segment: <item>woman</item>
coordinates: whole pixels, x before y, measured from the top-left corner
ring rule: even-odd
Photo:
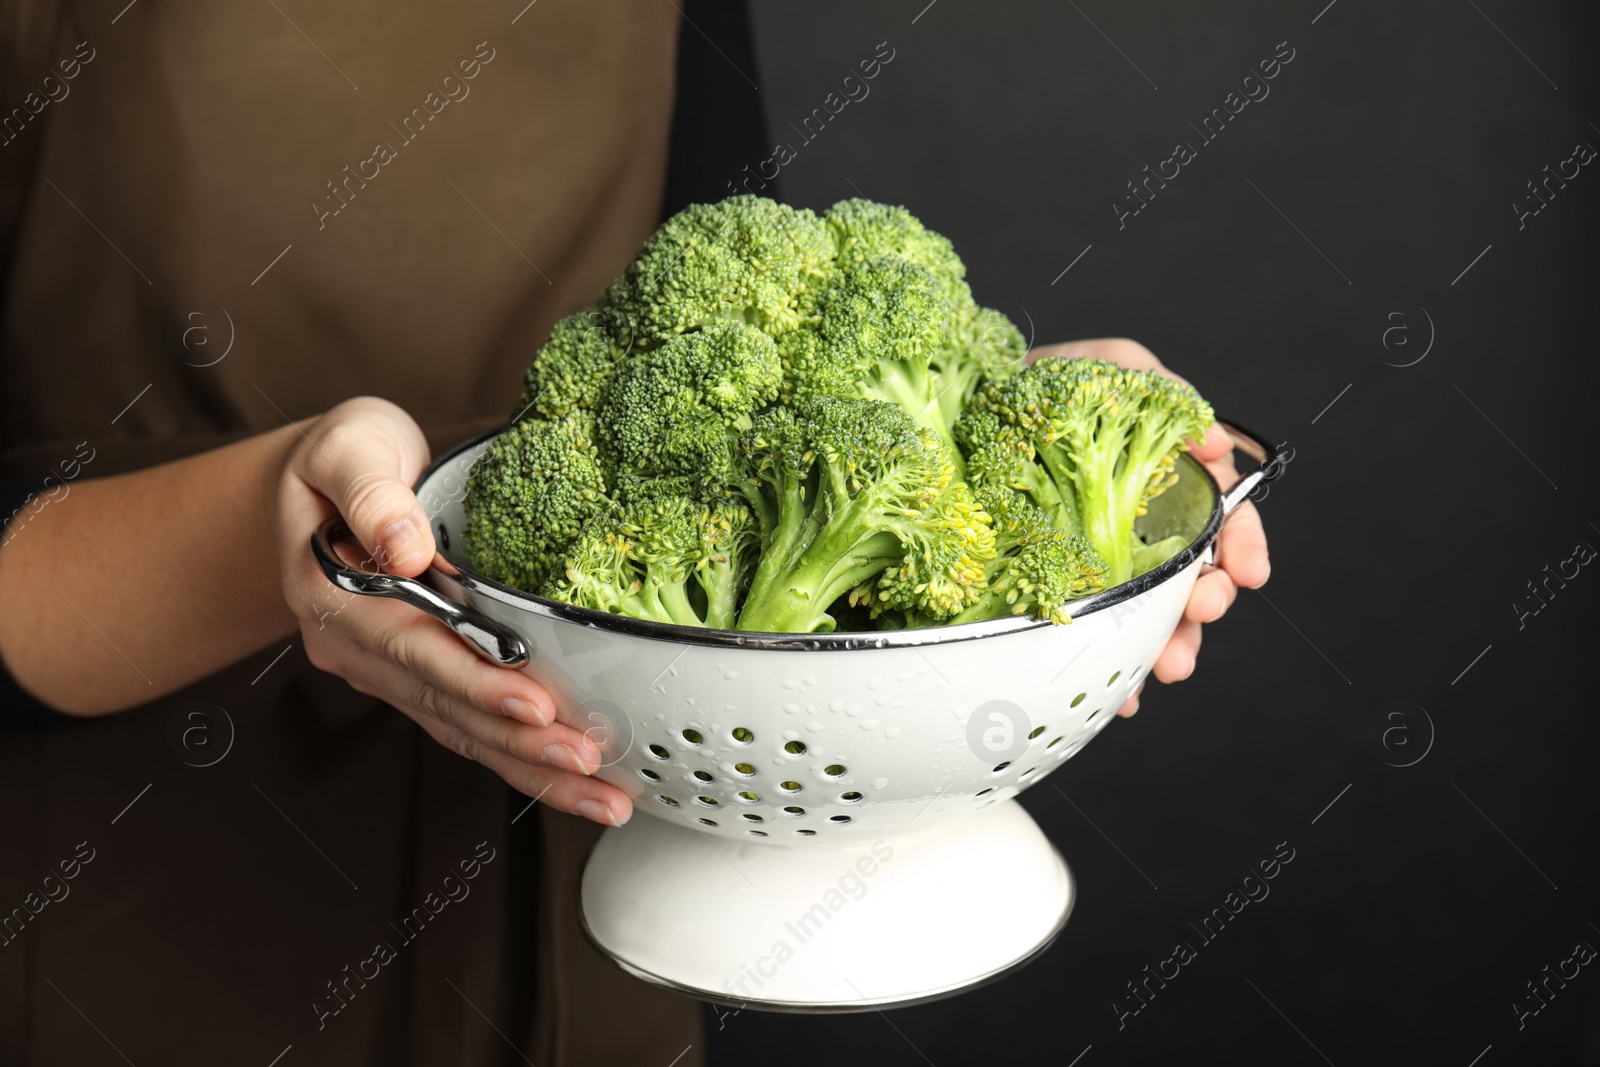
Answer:
[[[599,755],[532,678],[486,666],[438,625],[393,603],[342,598],[313,567],[309,531],[336,511],[393,574],[421,573],[436,547],[409,487],[431,454],[505,418],[527,360],[556,319],[592,301],[668,211],[723,194],[726,178],[763,153],[747,27],[737,5],[689,7],[681,42],[678,9],[653,1],[321,7],[295,2],[208,8],[0,0],[7,117],[0,121],[7,268],[0,369],[4,480],[19,488],[0,554],[0,655],[17,685],[50,710],[0,746],[0,964],[0,1061],[218,1063],[640,1063],[699,1062],[695,1006],[626,978],[584,944],[575,924],[575,875],[593,835],[630,817],[627,796],[590,776]],[[1192,670],[1201,625],[1225,612],[1236,586],[1266,579],[1266,550],[1253,510],[1241,510],[1155,674],[1172,681]],[[1048,352],[1158,365],[1131,342],[1089,342]],[[1227,444],[1214,430],[1200,451],[1226,477]]]

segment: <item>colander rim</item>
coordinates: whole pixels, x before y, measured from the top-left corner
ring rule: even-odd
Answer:
[[[685,626],[642,620],[563,603],[519,590],[478,574],[441,546],[427,574],[461,589],[539,618],[646,639],[682,645],[786,651],[850,651],[892,648],[917,648],[997,637],[1055,626],[1051,622],[1030,617],[992,620],[912,630],[805,634],[750,632]],[[1184,549],[1150,571],[1117,586],[1075,602],[1071,617],[1075,620],[1137,598],[1183,572],[1216,538],[1225,516],[1223,492],[1205,466],[1186,452],[1182,457],[1204,479],[1213,501],[1205,527]],[[505,423],[475,435],[440,455],[419,475],[413,487],[425,509],[422,487],[447,464],[505,430]]]

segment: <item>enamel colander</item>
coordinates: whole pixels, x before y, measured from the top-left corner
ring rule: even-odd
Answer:
[[[642,979],[710,1001],[778,1010],[849,1011],[937,998],[998,976],[1042,952],[1064,925],[1075,894],[1065,861],[1014,798],[1084,748],[1141,683],[1178,619],[1225,518],[1256,486],[1280,473],[1284,455],[1238,427],[1225,426],[1240,450],[1261,464],[1225,493],[1189,455],[1179,459],[1177,483],[1152,503],[1139,528],[1150,540],[1182,533],[1188,548],[1144,576],[1075,603],[1070,625],[1022,618],[912,631],[808,635],[743,633],[656,624],[572,607],[507,587],[471,572],[461,555],[467,473],[494,433],[469,441],[437,460],[417,484],[441,551],[420,581],[346,567],[331,548],[346,532],[337,519],[318,530],[311,546],[329,579],[348,592],[398,598],[438,617],[492,661],[528,673],[554,693],[562,721],[588,731],[604,753],[598,776],[632,795],[636,817],[602,834],[586,865],[581,890],[584,929],[597,949]]]

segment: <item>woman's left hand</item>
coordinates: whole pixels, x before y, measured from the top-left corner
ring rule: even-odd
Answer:
[[[1194,587],[1177,628],[1157,658],[1151,672],[1162,683],[1181,681],[1194,671],[1201,642],[1203,624],[1218,621],[1234,602],[1239,587],[1257,589],[1269,579],[1270,567],[1267,544],[1259,513],[1247,499],[1230,514],[1218,537],[1215,550],[1216,565],[1205,567]],[[1181,380],[1144,346],[1127,339],[1097,339],[1036,347],[1027,358],[1099,358],[1133,369],[1150,370]],[[1191,453],[1208,469],[1224,492],[1238,480],[1230,439],[1215,423]],[[1138,708],[1142,685],[1117,713],[1126,717],[1135,713]]]

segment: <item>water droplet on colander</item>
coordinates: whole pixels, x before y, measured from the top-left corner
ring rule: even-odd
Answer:
[[[864,730],[872,730],[877,728],[880,724],[880,720],[873,718],[869,718],[860,721],[858,725]]]
[[[880,777],[873,780],[872,787],[880,790],[886,788],[889,784],[890,780],[886,777]]]
[[[814,721],[806,723],[806,729],[811,732],[818,732],[824,729],[823,725],[819,722]]]
[[[885,737],[892,739],[900,735],[902,727],[897,726],[890,726],[885,731]]]
[[[783,704],[783,709],[786,713],[793,714],[797,714],[802,710],[798,704],[791,703]]]
[[[844,710],[845,706],[844,701],[840,698],[836,697],[829,700],[829,709],[834,712],[838,712]]]

